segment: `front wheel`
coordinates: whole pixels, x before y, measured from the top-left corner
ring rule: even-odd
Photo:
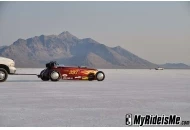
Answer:
[[[98,71],[96,74],[96,79],[99,81],[103,81],[105,79],[105,75],[102,71]]]
[[[8,76],[8,74],[6,70],[2,68],[0,68],[0,82],[2,82],[6,81],[6,80]]]

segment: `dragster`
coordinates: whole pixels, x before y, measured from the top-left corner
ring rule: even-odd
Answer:
[[[59,65],[54,61],[53,61],[46,64],[46,69],[42,70],[39,76],[38,74],[38,77],[42,79],[44,81],[49,81],[47,80],[55,81],[59,81],[60,79],[67,80],[86,80],[93,81],[91,80],[103,81],[105,79],[105,75],[104,72],[100,71],[96,70],[98,69],[91,68],[80,66],[75,67],[71,66],[67,66]]]
[[[41,74],[22,74],[16,73],[16,69],[14,66],[15,64],[13,60],[6,58],[0,57],[0,82],[5,82],[8,77],[9,73],[11,75],[35,75],[43,81],[50,81],[69,80],[86,80],[93,81],[91,80],[103,81],[105,78],[105,73],[94,68],[90,68],[82,66],[66,66],[57,64],[57,62],[56,61],[52,61],[46,64],[46,68],[39,73]],[[2,60],[2,64],[1,62]]]

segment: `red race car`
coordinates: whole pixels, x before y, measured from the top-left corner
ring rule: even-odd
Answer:
[[[37,76],[40,78],[44,81],[49,81],[47,80],[55,81],[59,81],[60,79],[69,80],[86,80],[93,81],[91,80],[103,81],[105,78],[105,74],[101,71],[99,71],[96,69],[84,67],[77,66],[79,67],[62,66],[58,65],[56,62],[52,61],[52,62],[46,64],[46,69],[42,70],[41,73]]]

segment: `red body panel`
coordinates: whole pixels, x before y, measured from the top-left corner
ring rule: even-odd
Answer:
[[[88,80],[88,75],[92,73],[92,74],[97,75],[95,74],[99,71],[96,69],[91,68],[87,68],[85,67],[86,68],[80,67],[68,67],[62,66],[64,67],[57,66],[59,67],[53,67],[52,70],[54,70],[58,72],[59,72],[59,73],[61,77],[59,78],[64,79],[71,80],[69,79],[74,80]]]

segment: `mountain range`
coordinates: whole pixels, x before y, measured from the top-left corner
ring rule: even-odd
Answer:
[[[148,69],[157,67],[159,66],[139,57],[138,56],[119,46],[115,47],[109,47],[94,40],[89,38],[80,39],[73,35],[67,31],[65,31],[58,35],[50,35],[44,36],[46,35],[37,36],[30,38],[26,39],[19,39],[9,46],[4,46],[0,47],[0,56],[6,57],[16,60],[16,67],[45,67],[45,63],[52,61],[56,61],[61,64],[68,65],[86,66],[100,68],[120,68],[139,69],[143,69],[147,68]]]
[[[183,63],[168,63],[160,65],[162,67],[166,69],[190,69],[190,66],[187,65]]]

